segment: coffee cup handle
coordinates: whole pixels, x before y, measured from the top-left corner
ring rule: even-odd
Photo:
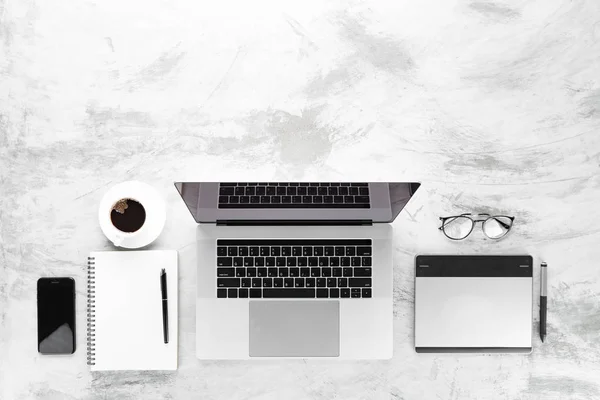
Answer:
[[[120,235],[118,234],[113,237],[112,241],[115,246],[120,247],[123,242],[125,238],[123,235]]]

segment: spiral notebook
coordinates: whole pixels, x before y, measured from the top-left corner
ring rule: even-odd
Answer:
[[[156,251],[126,251],[92,252],[88,258],[88,346],[87,358],[92,371],[121,370],[177,370],[178,306],[178,282],[177,251]],[[169,343],[164,344],[160,273],[163,268],[167,271]]]

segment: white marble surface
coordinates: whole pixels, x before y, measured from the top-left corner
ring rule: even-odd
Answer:
[[[80,1],[0,0],[0,399],[307,399],[600,399],[600,264],[600,3],[596,0],[249,1],[84,0]],[[382,362],[289,361],[273,362],[201,362],[195,359],[194,280],[194,224],[171,182],[183,180],[420,180],[425,184],[395,223],[396,242],[394,359]],[[111,249],[99,229],[95,214],[101,195],[113,184],[132,178],[156,185],[168,203],[167,228],[153,247],[180,250],[179,370],[173,373],[90,373],[85,363],[85,258],[90,250]],[[549,336],[543,345],[536,336],[532,355],[419,355],[413,351],[413,257],[420,253],[528,253],[549,263]],[[68,357],[38,356],[36,349],[36,279],[47,276],[74,276],[77,283],[77,353]],[[437,229],[437,216],[473,210],[515,214],[516,230],[497,244],[478,234],[459,244],[445,239]]]

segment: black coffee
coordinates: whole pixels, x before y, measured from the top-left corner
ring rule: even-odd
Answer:
[[[113,207],[111,211],[111,220],[114,226],[121,231],[130,233],[139,230],[145,222],[146,214],[144,207],[138,202],[132,199],[120,199]]]

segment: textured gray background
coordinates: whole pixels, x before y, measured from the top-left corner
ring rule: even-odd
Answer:
[[[205,399],[477,399],[600,398],[600,2],[593,0],[263,1],[128,0],[79,1],[0,0],[0,399],[200,398]],[[172,180],[211,180],[388,180],[419,179],[425,184],[396,223],[395,318],[395,356],[384,362],[199,362],[194,355],[194,224],[172,186]],[[133,178],[156,185],[169,205],[167,228],[153,247],[180,250],[179,370],[174,373],[90,373],[85,363],[84,264],[88,251],[111,248],[100,231],[95,217],[100,197],[112,184]],[[413,256],[419,253],[528,253],[549,263],[549,337],[543,345],[536,336],[532,355],[418,355],[412,350]],[[73,357],[41,357],[36,353],[35,282],[43,275],[74,276],[77,282],[78,350]],[[437,229],[437,216],[472,210],[515,214],[516,230],[502,242],[486,241],[480,231],[463,243],[448,242]]]

